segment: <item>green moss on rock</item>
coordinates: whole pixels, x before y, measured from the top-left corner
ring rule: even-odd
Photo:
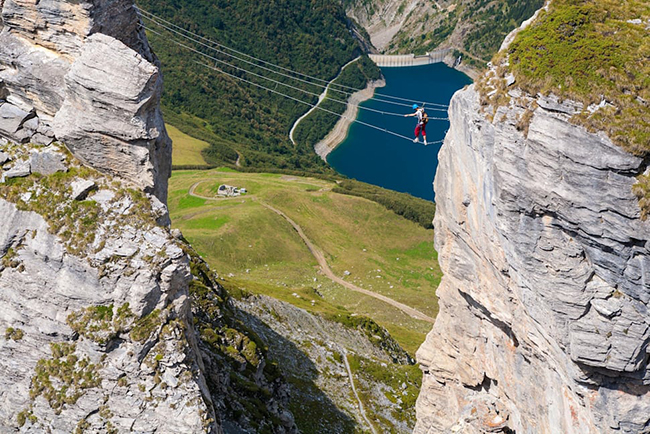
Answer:
[[[8,327],[5,332],[5,339],[8,340],[10,339],[14,341],[18,341],[22,339],[24,335],[24,332],[20,329],[18,328]]]
[[[57,414],[61,412],[65,404],[75,404],[79,398],[85,394],[86,389],[99,387],[101,383],[101,378],[98,372],[98,367],[90,362],[89,358],[85,357],[81,358],[75,355],[76,345],[71,343],[51,343],[52,358],[38,360],[31,382],[30,396],[32,400],[39,396],[44,398]]]

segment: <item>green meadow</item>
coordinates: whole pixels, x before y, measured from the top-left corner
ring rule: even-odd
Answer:
[[[202,165],[207,166],[208,164],[200,152],[209,147],[209,143],[194,138],[182,132],[175,127],[169,124],[166,124],[166,129],[173,142],[172,163],[175,166],[186,166],[191,165],[200,166]]]
[[[282,217],[264,206],[268,204],[282,211],[299,225],[314,245],[324,253],[328,263],[335,274],[358,286],[385,295],[435,318],[438,308],[435,292],[441,277],[433,244],[433,232],[395,214],[374,202],[358,197],[333,193],[336,182],[277,174],[241,173],[225,169],[207,171],[174,171],[169,186],[169,205],[173,228],[179,228],[200,254],[224,280],[226,288],[269,295],[322,315],[331,316],[355,314],[368,316],[386,328],[405,349],[413,354],[431,328],[431,324],[411,318],[398,309],[374,298],[351,291],[333,282],[320,273],[317,262],[293,227]],[[220,183],[247,188],[248,194],[239,197],[217,198],[216,193]],[[204,198],[191,196],[188,192],[193,185],[195,194]]]

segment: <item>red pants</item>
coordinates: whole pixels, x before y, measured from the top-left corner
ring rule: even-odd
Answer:
[[[418,124],[415,129],[415,135],[416,139],[419,135],[421,131],[424,138],[425,136],[426,138],[426,133],[425,129],[426,125],[424,124]]]

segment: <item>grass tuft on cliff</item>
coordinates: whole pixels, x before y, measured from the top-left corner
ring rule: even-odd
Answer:
[[[605,131],[612,140],[627,151],[637,155],[647,155],[650,151],[650,47],[648,36],[648,28],[650,21],[650,3],[642,0],[625,1],[601,0],[597,1],[571,0],[554,0],[532,25],[520,33],[508,49],[510,67],[520,87],[531,94],[552,94],[584,103],[584,107],[601,104],[600,108],[593,110],[585,110],[571,119],[591,131]]]

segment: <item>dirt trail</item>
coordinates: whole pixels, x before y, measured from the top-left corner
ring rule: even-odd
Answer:
[[[426,321],[430,323],[434,323],[434,319],[415,309],[380,294],[358,287],[351,283],[346,281],[335,275],[327,263],[323,253],[317,248],[313,244],[306,236],[299,225],[289,218],[286,214],[266,203],[259,201],[260,204],[280,215],[292,225],[307,246],[310,251],[317,261],[322,271],[328,278],[350,290],[364,294],[373,297],[389,304],[401,310],[408,315],[416,319]]]
[[[370,421],[366,414],[363,404],[358,394],[356,389],[352,372],[348,360],[347,350],[339,345],[339,352],[341,352],[346,369],[348,373],[349,382],[351,386],[353,393],[357,400],[360,412],[363,418],[366,422],[370,428],[373,434],[378,434],[374,426]]]
[[[292,225],[317,261],[323,273],[331,280],[350,290],[364,294],[394,306],[413,318],[431,323],[435,323],[433,318],[413,308],[383,295],[357,286],[335,275],[327,263],[324,255],[307,237],[300,226],[290,218],[283,212],[264,202],[257,200],[258,203],[281,216]],[[204,199],[217,199],[217,198],[198,195],[194,191],[197,186],[204,181],[198,181],[189,188],[188,194],[191,196]],[[246,198],[256,200],[252,195],[247,195]],[[242,199],[241,196],[236,198],[224,198],[227,199]]]

